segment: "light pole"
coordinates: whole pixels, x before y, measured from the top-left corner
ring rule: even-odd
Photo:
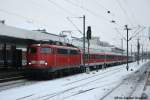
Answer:
[[[123,60],[123,37],[121,40],[121,44],[122,52],[122,62]]]
[[[132,58],[132,43],[131,45],[131,60]]]
[[[143,61],[143,43],[142,46],[142,53],[141,58],[142,56],[142,63]]]
[[[128,25],[125,25],[125,30],[127,30],[127,67],[126,65],[127,72],[129,68],[128,63],[128,44],[129,40],[128,31],[132,29],[128,28]]]
[[[83,66],[85,69],[85,15],[83,15],[82,19],[83,17]]]
[[[88,47],[88,65],[87,69],[89,69],[85,71],[87,72],[88,74],[90,70],[89,65],[90,54],[89,49],[90,45],[90,41],[89,41],[91,38],[91,27],[89,25],[87,31],[87,35]]]
[[[139,61],[140,57],[139,59],[140,48],[139,37],[137,40],[137,63],[139,66]]]
[[[83,61],[82,60],[83,64],[83,68],[85,68],[85,15],[81,16],[83,17],[71,17],[74,18],[83,18],[83,50],[82,48],[83,52],[83,57],[82,55]],[[77,30],[81,33],[82,33],[74,23],[67,17],[68,21],[70,21]]]

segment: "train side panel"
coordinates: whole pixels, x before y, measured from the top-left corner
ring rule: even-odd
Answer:
[[[55,72],[59,70],[66,69],[75,68],[79,68],[81,63],[81,54],[79,50],[80,49],[75,48],[71,48],[59,46],[45,45],[31,45],[30,47],[29,45],[27,56],[27,63],[28,61],[27,69],[32,70],[44,70],[48,72]]]

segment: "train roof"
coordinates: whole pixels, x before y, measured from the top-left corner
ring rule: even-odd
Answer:
[[[91,54],[103,54],[116,55],[122,55],[122,53],[113,52],[112,49],[116,47],[106,47],[99,45],[95,43],[90,43],[90,47],[89,50]],[[82,49],[83,51],[83,41],[75,40],[73,40],[72,43],[74,45],[79,48],[80,48],[81,52],[83,53]],[[88,53],[88,47],[87,49],[88,45],[86,41],[85,45],[86,49],[85,47],[85,53]],[[123,56],[126,56],[124,53]]]
[[[46,44],[32,44],[28,47],[35,46],[50,47],[57,48],[68,49],[79,50],[79,48],[75,47],[63,46],[65,45],[61,46],[63,45],[58,45]]]
[[[79,50],[82,52],[80,53],[83,53],[82,50],[79,49],[81,48],[74,47],[62,46],[58,45],[44,44],[32,44],[28,47],[40,47],[38,46],[46,47],[50,47],[57,48],[68,49],[75,50]],[[123,55],[119,53],[109,52],[102,52],[96,51],[98,52],[94,51],[96,50],[92,51],[94,49],[90,49],[90,53],[92,54],[103,55],[116,55],[121,56],[125,56],[127,55]],[[85,52],[86,54],[88,53],[86,52]]]

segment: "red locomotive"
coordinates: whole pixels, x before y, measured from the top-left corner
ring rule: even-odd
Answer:
[[[79,49],[74,47],[62,46],[53,45],[45,44],[33,44],[29,46],[27,52],[27,68],[31,70],[32,71],[36,71],[52,73],[53,72],[70,68],[76,68],[80,67],[81,61],[81,54]]]
[[[59,71],[62,71],[70,69],[80,69],[82,67],[83,63],[83,55],[80,49],[76,47],[63,46],[47,44],[33,44],[29,46],[27,52],[27,69],[28,69],[33,73],[38,73],[39,75],[39,72],[46,73],[51,73]],[[100,67],[102,67],[102,65],[107,65],[121,63],[126,62],[127,57],[125,56],[120,55],[111,53],[96,53],[92,52],[94,53],[90,53],[88,57],[88,54],[85,54],[85,65],[89,65],[91,69],[92,68],[95,68],[95,66]]]

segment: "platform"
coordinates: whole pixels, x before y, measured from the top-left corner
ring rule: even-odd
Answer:
[[[150,100],[150,63],[146,63],[148,64],[143,65],[139,70],[134,73],[130,75],[125,79],[111,91],[104,96],[101,100]]]

